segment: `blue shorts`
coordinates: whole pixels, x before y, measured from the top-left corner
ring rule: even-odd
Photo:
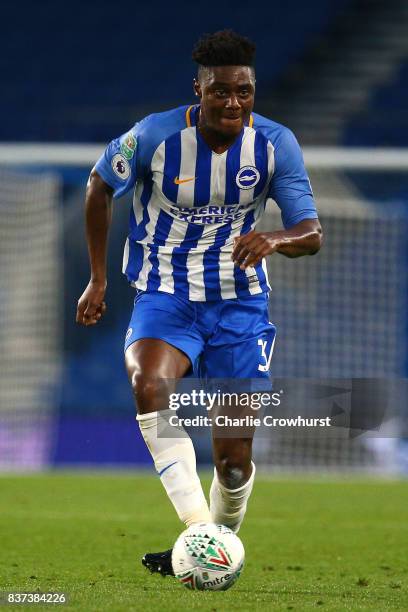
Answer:
[[[231,299],[209,302],[190,301],[172,294],[157,291],[147,292],[139,291],[134,302],[134,308],[125,339],[125,351],[134,342],[143,338],[157,338],[169,343],[186,354],[191,362],[194,376],[209,378],[268,378],[276,333],[276,327],[268,321],[268,295],[263,293],[244,298]]]

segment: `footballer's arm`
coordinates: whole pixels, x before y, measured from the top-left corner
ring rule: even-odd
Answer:
[[[288,229],[271,232],[262,232],[252,231],[236,239],[232,256],[234,263],[242,269],[257,265],[266,256],[277,252],[291,258],[307,255],[313,255],[319,251],[321,247],[323,237],[321,225],[317,219],[305,219]]]
[[[94,168],[89,177],[86,191],[85,208],[87,242],[91,271],[91,277],[85,290],[78,302],[76,318],[76,322],[86,326],[96,324],[105,312],[106,306],[104,299],[107,283],[106,266],[108,234],[112,216],[112,199],[113,189],[101,178]]]

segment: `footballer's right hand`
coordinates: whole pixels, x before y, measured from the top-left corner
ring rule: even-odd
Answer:
[[[98,282],[91,279],[82,295],[78,301],[76,317],[76,322],[85,326],[94,325],[101,319],[106,310],[106,306],[104,299],[107,284],[106,281],[102,282]]]

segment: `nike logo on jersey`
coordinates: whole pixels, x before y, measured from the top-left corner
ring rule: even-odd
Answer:
[[[197,177],[193,177],[184,179],[179,179],[178,175],[177,177],[174,178],[174,184],[178,185],[192,181],[194,181],[196,178]]]

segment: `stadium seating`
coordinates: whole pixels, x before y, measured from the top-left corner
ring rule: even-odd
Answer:
[[[404,62],[400,67],[394,79],[390,82],[374,91],[366,108],[350,120],[344,132],[343,140],[344,144],[354,146],[386,146],[397,147],[408,146],[408,118],[407,114],[408,102],[408,62]]]
[[[242,1],[235,3],[232,16],[230,4],[225,0],[217,1],[217,16],[211,11],[192,11],[191,4],[183,1],[176,4],[144,3],[142,12],[136,3],[116,6],[109,2],[81,2],[73,0],[62,16],[49,1],[34,3],[24,0],[18,4],[18,15],[14,6],[5,4],[2,9],[3,23],[9,23],[3,34],[3,47],[7,52],[1,61],[2,79],[1,113],[8,121],[3,121],[0,130],[0,141],[105,141],[115,134],[123,132],[136,119],[149,112],[191,100],[191,81],[195,70],[190,58],[191,49],[198,35],[229,26],[254,38],[258,46],[259,95],[267,89],[304,50],[350,0],[316,0],[312,3],[294,0],[263,7],[262,17],[255,13],[253,22],[247,18],[251,8]]]

